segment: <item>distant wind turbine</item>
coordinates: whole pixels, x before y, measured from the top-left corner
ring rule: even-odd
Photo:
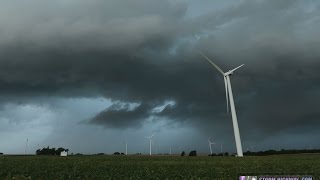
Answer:
[[[221,149],[220,148],[221,151],[221,155],[223,152],[223,144],[220,145]]]
[[[127,146],[127,140],[124,141],[125,147],[125,155],[129,154],[128,153],[127,149],[128,151]]]
[[[206,56],[203,53],[199,52],[208,62],[212,65],[223,75],[224,79],[226,93],[227,109],[227,113],[229,110],[229,102],[230,100],[230,104],[232,119],[234,132],[236,145],[237,151],[237,156],[239,157],[243,157],[243,153],[242,148],[240,135],[237,118],[235,106],[233,96],[232,90],[231,86],[230,75],[232,75],[234,71],[238,69],[244,65],[244,64],[241,65],[233,69],[226,72],[223,72],[221,68],[220,68],[212,61]],[[229,98],[228,100],[228,96],[229,94]]]
[[[25,152],[25,156],[27,154],[28,142],[28,137],[26,140]]]
[[[145,137],[149,139],[150,143],[150,152],[149,150],[150,157],[152,154],[152,139],[154,135],[153,133],[150,137]]]
[[[210,150],[210,154],[211,156],[213,152],[212,151],[212,146],[210,145],[215,145],[215,142],[211,142],[209,138],[208,141]]]
[[[254,150],[255,146],[253,145],[250,146],[252,150],[252,152],[255,152],[255,148]]]

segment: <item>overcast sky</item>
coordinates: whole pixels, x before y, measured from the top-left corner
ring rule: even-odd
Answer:
[[[244,152],[251,146],[255,146],[255,150],[286,148],[319,148],[320,129],[320,37],[320,2],[313,0],[200,0],[196,1],[188,0],[60,0],[53,1],[33,0],[24,1],[15,0],[0,0],[0,152],[9,153],[24,153],[28,137],[28,153],[34,153],[37,148],[48,146],[69,148],[70,152],[91,153],[112,153],[116,151],[124,152],[123,140],[127,140],[129,153],[148,153],[148,136],[155,132],[154,152],[166,153],[171,146],[173,152],[196,150],[200,153],[209,153],[208,138],[216,142],[214,152],[220,151],[220,143],[228,152],[235,152],[235,145],[231,117],[226,111],[226,103],[223,76],[199,55],[198,51],[202,51],[225,71],[242,64],[246,65],[234,73],[231,79],[243,147]]]

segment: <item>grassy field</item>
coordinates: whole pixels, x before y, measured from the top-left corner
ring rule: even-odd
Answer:
[[[178,157],[160,156],[156,157],[140,156],[71,156],[67,157],[33,156],[0,156],[0,179],[223,179],[230,180],[235,179],[240,174],[274,174],[278,173],[297,174],[311,174],[315,176],[315,179],[320,179],[320,155],[282,155],[280,156],[248,157],[241,158],[231,157]]]

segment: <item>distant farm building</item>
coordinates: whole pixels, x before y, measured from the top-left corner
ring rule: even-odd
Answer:
[[[61,151],[60,156],[67,156],[69,154],[65,151]]]

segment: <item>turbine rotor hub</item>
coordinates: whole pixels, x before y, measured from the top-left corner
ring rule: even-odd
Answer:
[[[224,73],[224,75],[225,77],[231,75],[233,75],[233,71],[229,70],[228,72]]]

